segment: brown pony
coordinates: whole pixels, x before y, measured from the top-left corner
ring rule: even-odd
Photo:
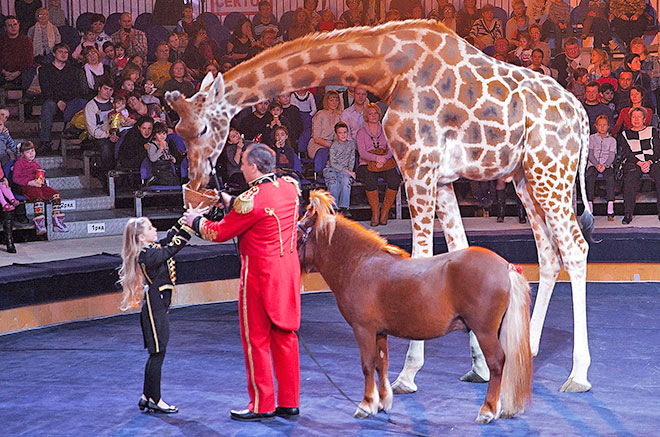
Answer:
[[[484,248],[473,247],[428,258],[412,259],[402,250],[389,244],[377,234],[333,212],[333,198],[322,189],[311,192],[307,212],[299,223],[299,254],[303,271],[315,266],[335,295],[340,312],[353,330],[359,346],[365,383],[365,395],[353,416],[363,418],[382,410],[390,412],[393,396],[388,377],[388,335],[417,340],[433,339],[459,329],[474,331],[482,348],[491,376],[485,400],[476,419],[476,423],[487,423],[500,416],[511,417],[523,411],[531,396],[532,360],[529,339],[529,286],[522,274],[500,256]],[[379,384],[376,390],[374,370],[378,372]]]

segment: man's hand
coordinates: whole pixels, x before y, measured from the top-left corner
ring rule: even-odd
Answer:
[[[114,143],[116,143],[118,141],[119,137],[115,134],[111,134],[109,137],[109,140]]]
[[[65,102],[61,100],[57,102],[57,107],[58,107],[60,111],[64,112],[64,111],[66,107],[66,102]]]
[[[209,209],[208,207],[202,207],[201,204],[196,207],[187,209],[183,216],[184,224],[191,227],[195,219],[200,216],[207,213]]]
[[[603,173],[604,169],[605,169],[605,165],[603,164],[599,164],[595,166],[597,167],[596,168],[599,173]]]
[[[220,195],[220,200],[224,208],[224,209],[228,209],[230,205],[231,201],[231,197],[228,193],[224,192],[221,192]]]

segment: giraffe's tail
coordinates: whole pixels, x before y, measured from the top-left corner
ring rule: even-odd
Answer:
[[[593,232],[595,228],[593,215],[586,194],[586,182],[585,177],[588,160],[589,123],[586,112],[584,113],[585,119],[582,128],[579,168],[580,188],[580,194],[582,198],[584,209],[580,219],[580,223],[585,240],[591,244],[596,244],[601,242],[601,240],[595,240],[593,236]]]

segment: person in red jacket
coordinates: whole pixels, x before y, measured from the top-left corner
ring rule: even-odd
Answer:
[[[231,411],[231,418],[240,421],[260,421],[272,419],[275,415],[292,419],[299,415],[299,390],[300,380],[298,340],[295,332],[300,326],[300,268],[297,250],[297,226],[300,202],[297,182],[291,177],[276,177],[274,173],[275,159],[273,151],[264,144],[253,144],[244,152],[241,169],[251,188],[235,198],[223,193],[223,204],[231,209],[219,223],[202,217],[203,208],[190,208],[184,215],[184,223],[193,228],[203,239],[219,242],[238,236],[241,264],[239,299],[239,320],[247,374],[247,383],[250,400],[247,410]],[[273,368],[278,385],[276,409]]]
[[[7,16],[4,22],[5,30],[5,34],[0,36],[0,85],[4,85],[8,83],[19,85],[23,90],[27,90],[30,86],[36,74],[36,70],[33,59],[33,48],[32,41],[25,34],[19,33],[19,20],[14,16]]]
[[[60,194],[55,190],[46,184],[45,173],[40,164],[35,160],[36,156],[35,147],[31,141],[25,141],[19,146],[20,156],[14,165],[12,176],[13,181],[21,193],[29,201],[35,201],[34,209],[35,213],[34,223],[37,231],[37,235],[41,235],[47,233],[44,212],[44,200],[50,200],[53,209],[52,218],[53,232],[67,232],[69,231],[64,221],[64,215],[61,211],[61,201]]]

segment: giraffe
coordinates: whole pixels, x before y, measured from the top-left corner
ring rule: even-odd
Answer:
[[[584,178],[589,130],[587,115],[580,102],[553,79],[530,70],[500,62],[484,54],[437,21],[410,20],[312,35],[278,45],[238,65],[214,80],[208,74],[197,94],[185,100],[177,91],[166,94],[166,100],[182,117],[176,129],[188,146],[190,161],[190,178],[199,186],[205,186],[211,169],[207,156],[216,161],[225,143],[231,118],[243,108],[293,90],[326,85],[364,86],[390,105],[383,123],[386,135],[404,179],[413,229],[413,257],[432,257],[433,224],[436,212],[450,251],[468,247],[452,183],[461,177],[473,180],[511,179],[529,216],[538,252],[540,280],[531,322],[530,340],[533,354],[537,355],[544,321],[553,288],[562,264],[569,275],[572,287],[574,323],[573,367],[561,391],[582,392],[591,389],[587,374],[590,363],[586,317],[586,263],[588,244],[581,232],[572,208],[573,188],[577,171]],[[393,385],[396,393],[415,392],[414,377],[423,364],[423,341],[411,341],[403,369]],[[583,221],[593,227],[592,213],[586,205]],[[471,349],[478,351],[478,343],[471,341]]]

